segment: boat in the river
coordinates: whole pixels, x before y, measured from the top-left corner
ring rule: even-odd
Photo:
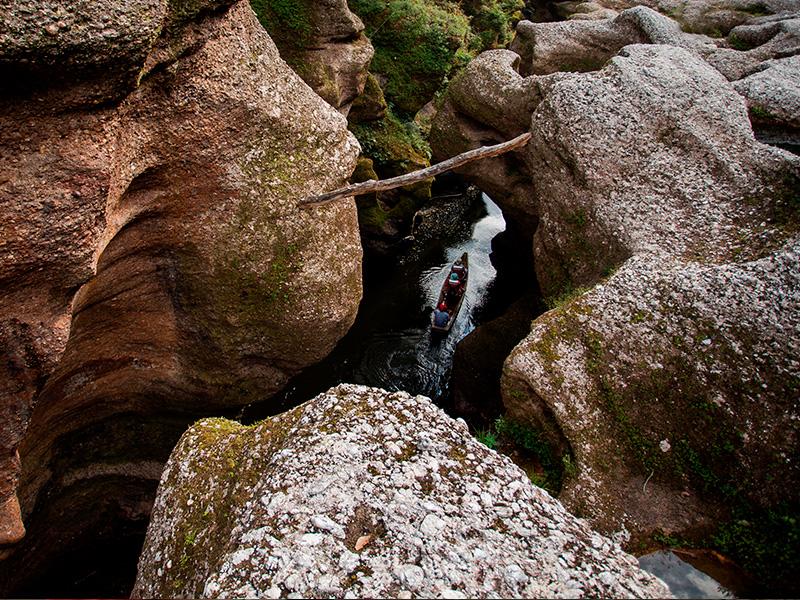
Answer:
[[[437,304],[434,310],[431,328],[433,332],[448,333],[451,329],[461,308],[466,292],[468,280],[468,253],[464,252],[462,256],[453,263],[442,286]]]

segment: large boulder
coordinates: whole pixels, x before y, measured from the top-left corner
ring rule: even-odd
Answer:
[[[293,410],[250,427],[219,419],[200,421],[185,433],[164,470],[132,597],[278,597],[293,594],[304,597],[596,597],[600,596],[665,597],[670,593],[662,583],[638,568],[637,561],[568,513],[544,491],[533,486],[519,467],[472,439],[464,422],[454,422],[423,397],[343,384]]]
[[[585,72],[599,69],[624,46],[637,43],[667,44],[694,50],[730,80],[737,80],[766,68],[765,61],[785,58],[800,53],[800,14],[790,2],[775,0],[767,3],[749,0],[731,0],[727,3],[696,0],[682,3],[671,0],[644,2],[624,0],[602,0],[609,8],[600,8],[593,2],[582,3],[570,2],[561,3],[561,8],[589,11],[570,13],[574,18],[561,22],[536,23],[521,21],[517,27],[517,35],[510,48],[522,57],[520,71],[523,75],[562,72]],[[729,24],[721,29],[715,24],[714,18],[726,19]],[[700,15],[712,18],[711,23],[699,24]]]
[[[775,59],[783,59],[800,53],[800,13],[796,10],[792,12],[783,12],[777,15],[758,17],[732,29],[724,41],[717,50],[705,55],[706,60],[731,81],[742,79],[768,67],[768,61]]]
[[[620,11],[640,5],[648,7],[676,20],[685,32],[704,34],[718,38],[727,35],[731,29],[750,21],[755,17],[784,13],[796,8],[792,0],[608,0],[568,0],[555,3],[555,9],[561,17],[570,20],[599,20],[617,17]]]
[[[757,132],[772,141],[800,143],[800,54],[785,58],[767,61],[761,65],[761,70],[734,83],[734,88],[746,99],[752,123]]]
[[[186,422],[203,414],[270,396],[305,366],[322,359],[353,322],[361,296],[361,253],[355,208],[351,201],[299,212],[294,204],[299,198],[341,185],[353,170],[359,149],[342,116],[325,103],[287,66],[246,2],[136,3],[106,11],[84,2],[54,9],[26,4],[3,13],[13,32],[44,26],[42,54],[27,35],[2,37],[2,69],[26,72],[24,84],[4,90],[0,102],[0,209],[2,213],[0,335],[3,358],[1,464],[5,469],[0,490],[1,542],[15,542],[22,534],[14,491],[18,474],[16,452],[19,446],[24,471],[19,495],[24,513],[61,515],[46,527],[34,516],[29,517],[37,534],[4,568],[3,586],[29,574],[78,537],[92,534],[94,522],[116,514],[147,516],[148,501],[126,503],[123,497],[138,480],[152,492],[159,468]],[[65,52],[64,77],[52,76],[54,56]],[[115,54],[103,50],[117,33],[126,41]],[[123,85],[109,93],[106,75]]]
[[[712,51],[717,48],[707,37],[684,33],[676,21],[644,6],[637,6],[623,11],[613,18],[594,20],[575,20],[556,23],[534,23],[527,21],[520,22],[517,27],[517,36],[510,48],[522,57],[521,70],[522,75],[573,71],[578,72],[594,71],[600,68],[624,46],[637,43],[664,44]]]
[[[477,131],[512,133],[509,123],[521,122],[529,109],[532,138],[525,149],[484,176],[490,165],[464,169],[475,182],[496,185],[512,173],[517,192],[510,208],[536,224],[533,246],[537,274],[545,295],[562,298],[560,307],[534,322],[531,333],[506,360],[502,398],[511,417],[563,434],[578,463],[577,473],[566,479],[562,497],[566,505],[605,531],[624,530],[639,535],[657,530],[687,533],[712,524],[732,505],[771,507],[797,501],[798,467],[788,457],[798,454],[798,410],[794,399],[800,375],[796,334],[800,321],[797,299],[797,191],[800,165],[797,157],[755,141],[744,101],[729,82],[693,52],[667,45],[634,45],[625,48],[598,72],[524,77],[514,75],[512,56],[494,53],[494,59],[480,57],[451,94],[434,126],[434,141],[447,140],[445,156],[459,146],[476,145]],[[471,81],[490,81],[488,64],[493,60],[500,65],[492,77],[505,84],[468,92]],[[516,107],[516,114],[502,116],[502,107]],[[497,202],[506,210],[502,193]]]

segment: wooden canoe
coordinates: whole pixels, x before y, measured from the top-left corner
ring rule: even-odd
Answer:
[[[442,286],[436,308],[444,301],[447,306],[447,312],[449,316],[447,323],[443,326],[437,326],[432,319],[431,329],[435,332],[448,333],[451,329],[455,321],[462,306],[467,287],[469,275],[468,266],[468,253],[464,252],[459,259],[454,262],[447,274]],[[456,293],[449,290],[449,282],[451,274],[457,271],[457,265],[463,265],[463,273],[462,282]]]

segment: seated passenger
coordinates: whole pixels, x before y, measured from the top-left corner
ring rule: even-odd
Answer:
[[[434,311],[434,325],[438,327],[446,327],[447,323],[449,322],[450,316],[448,312],[437,307]]]

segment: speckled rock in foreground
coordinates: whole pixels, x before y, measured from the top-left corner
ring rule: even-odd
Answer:
[[[183,436],[163,474],[132,597],[278,597],[294,593],[301,597],[572,597],[665,597],[669,593],[660,581],[640,570],[634,558],[569,514],[544,491],[532,485],[523,472],[510,461],[473,440],[463,422],[453,421],[426,398],[343,384],[291,411],[248,428],[220,419],[200,421]]]
[[[533,246],[538,282],[557,308],[535,320],[530,334],[505,361],[503,400],[509,416],[551,430],[554,446],[568,446],[579,469],[565,483],[559,499],[603,532],[626,530],[639,539],[656,531],[691,535],[728,518],[733,499],[764,509],[798,501],[800,427],[798,341],[800,327],[798,253],[799,158],[755,139],[744,100],[732,83],[694,51],[665,44],[627,45],[598,72],[522,76],[515,72],[515,53],[496,51],[478,56],[452,86],[431,132],[433,151],[440,160],[475,145],[475,140],[516,135],[527,116],[532,137],[523,151],[464,169],[474,182],[491,192],[508,217],[523,214],[534,225]],[[742,82],[756,96],[791,102],[793,85],[785,61]]]

